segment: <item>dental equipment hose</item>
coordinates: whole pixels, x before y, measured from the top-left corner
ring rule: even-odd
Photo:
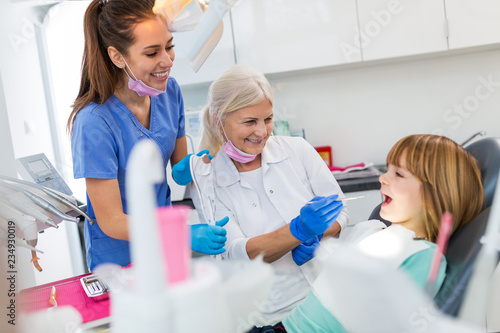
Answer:
[[[69,208],[76,211],[87,219],[92,226],[95,221],[87,214],[76,205],[55,191],[49,188],[39,185],[35,183],[22,180],[0,175],[0,179],[5,183],[7,181],[24,185],[32,187],[42,191],[54,199],[61,203],[65,205]]]
[[[0,187],[4,186],[11,189],[15,191],[20,191],[38,206],[46,211],[59,217],[63,220],[78,223],[79,219],[75,217],[70,216],[64,213],[58,209],[49,202],[41,197],[37,195],[32,192],[21,187],[13,185],[4,181],[0,185]]]
[[[77,223],[80,221],[77,217],[73,217],[66,214],[61,211],[47,201],[41,197],[36,195],[28,190],[25,190],[22,192],[38,206],[50,213],[51,213],[59,217],[64,220]]]
[[[194,185],[195,185],[196,191],[200,199],[201,207],[203,212],[203,216],[207,219],[209,224],[215,226],[217,222],[215,214],[215,204],[214,200],[209,196],[207,196],[209,203],[209,207],[208,205],[210,211],[208,216],[205,207],[205,200],[201,193],[200,187],[196,177],[193,171],[192,164],[193,159],[198,157],[203,160],[207,154],[201,156],[197,156],[193,154],[190,158],[190,170]],[[214,255],[216,260],[222,260],[222,255]],[[215,195],[215,188],[214,193]],[[205,161],[202,162],[205,163]]]

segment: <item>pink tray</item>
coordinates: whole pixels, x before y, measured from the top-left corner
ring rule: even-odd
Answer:
[[[22,311],[31,312],[46,309],[51,307],[49,301],[52,285],[56,287],[56,299],[58,306],[65,305],[72,305],[82,316],[83,322],[87,322],[110,316],[110,299],[96,301],[93,297],[88,297],[80,281],[81,278],[92,274],[85,274],[39,286],[20,291],[17,296],[18,303]]]

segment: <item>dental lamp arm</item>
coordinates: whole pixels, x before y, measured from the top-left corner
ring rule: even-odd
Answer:
[[[209,5],[201,20],[196,27],[193,34],[191,36],[190,44],[186,51],[187,58],[190,60],[190,65],[196,73],[211,53],[219,41],[223,30],[222,20],[224,16],[237,1],[238,0],[211,0]]]

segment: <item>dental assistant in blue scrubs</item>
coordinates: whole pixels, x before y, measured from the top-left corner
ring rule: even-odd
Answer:
[[[166,20],[152,11],[154,0],[93,0],[87,9],[84,20],[85,44],[80,90],[68,122],[68,130],[72,135],[72,146],[74,178],[86,178],[87,198],[87,214],[98,223],[85,222],[85,239],[88,267],[91,271],[100,263],[114,263],[123,266],[130,264],[125,186],[126,163],[132,148],[140,139],[148,138],[157,143],[161,151],[165,168],[169,160],[174,165],[187,155],[183,99],[179,86],[174,78],[169,76],[175,57],[172,33],[168,30]],[[225,240],[225,230],[221,227],[204,226],[197,231],[206,237],[201,246],[194,235],[192,241],[194,250],[211,254],[222,253]],[[170,189],[165,181],[156,186],[158,206],[170,205]]]

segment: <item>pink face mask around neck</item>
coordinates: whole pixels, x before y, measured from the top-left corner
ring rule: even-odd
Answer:
[[[140,96],[144,96],[146,95],[151,97],[155,97],[162,93],[163,93],[167,90],[158,90],[151,87],[150,87],[140,80],[133,80],[129,75],[128,80],[128,88],[134,91]]]
[[[256,155],[252,155],[244,152],[235,147],[233,143],[229,140],[222,145],[222,151],[226,153],[230,158],[240,163],[247,163],[253,161],[258,156]]]
[[[166,92],[166,87],[165,86],[165,90],[158,90],[147,85],[141,80],[136,79],[135,75],[133,73],[124,58],[122,57],[126,65],[126,66],[130,72],[134,77],[134,78],[130,77],[130,76],[126,70],[125,72],[128,78],[128,88],[134,91],[140,96],[144,96],[146,95],[151,97],[155,97],[162,93]]]
[[[223,126],[221,121],[220,125],[224,133],[224,135],[227,141],[223,143],[222,148],[221,148],[223,152],[227,154],[231,159],[240,163],[247,163],[253,161],[258,156],[246,153],[235,147],[234,145],[229,139],[226,134]]]

